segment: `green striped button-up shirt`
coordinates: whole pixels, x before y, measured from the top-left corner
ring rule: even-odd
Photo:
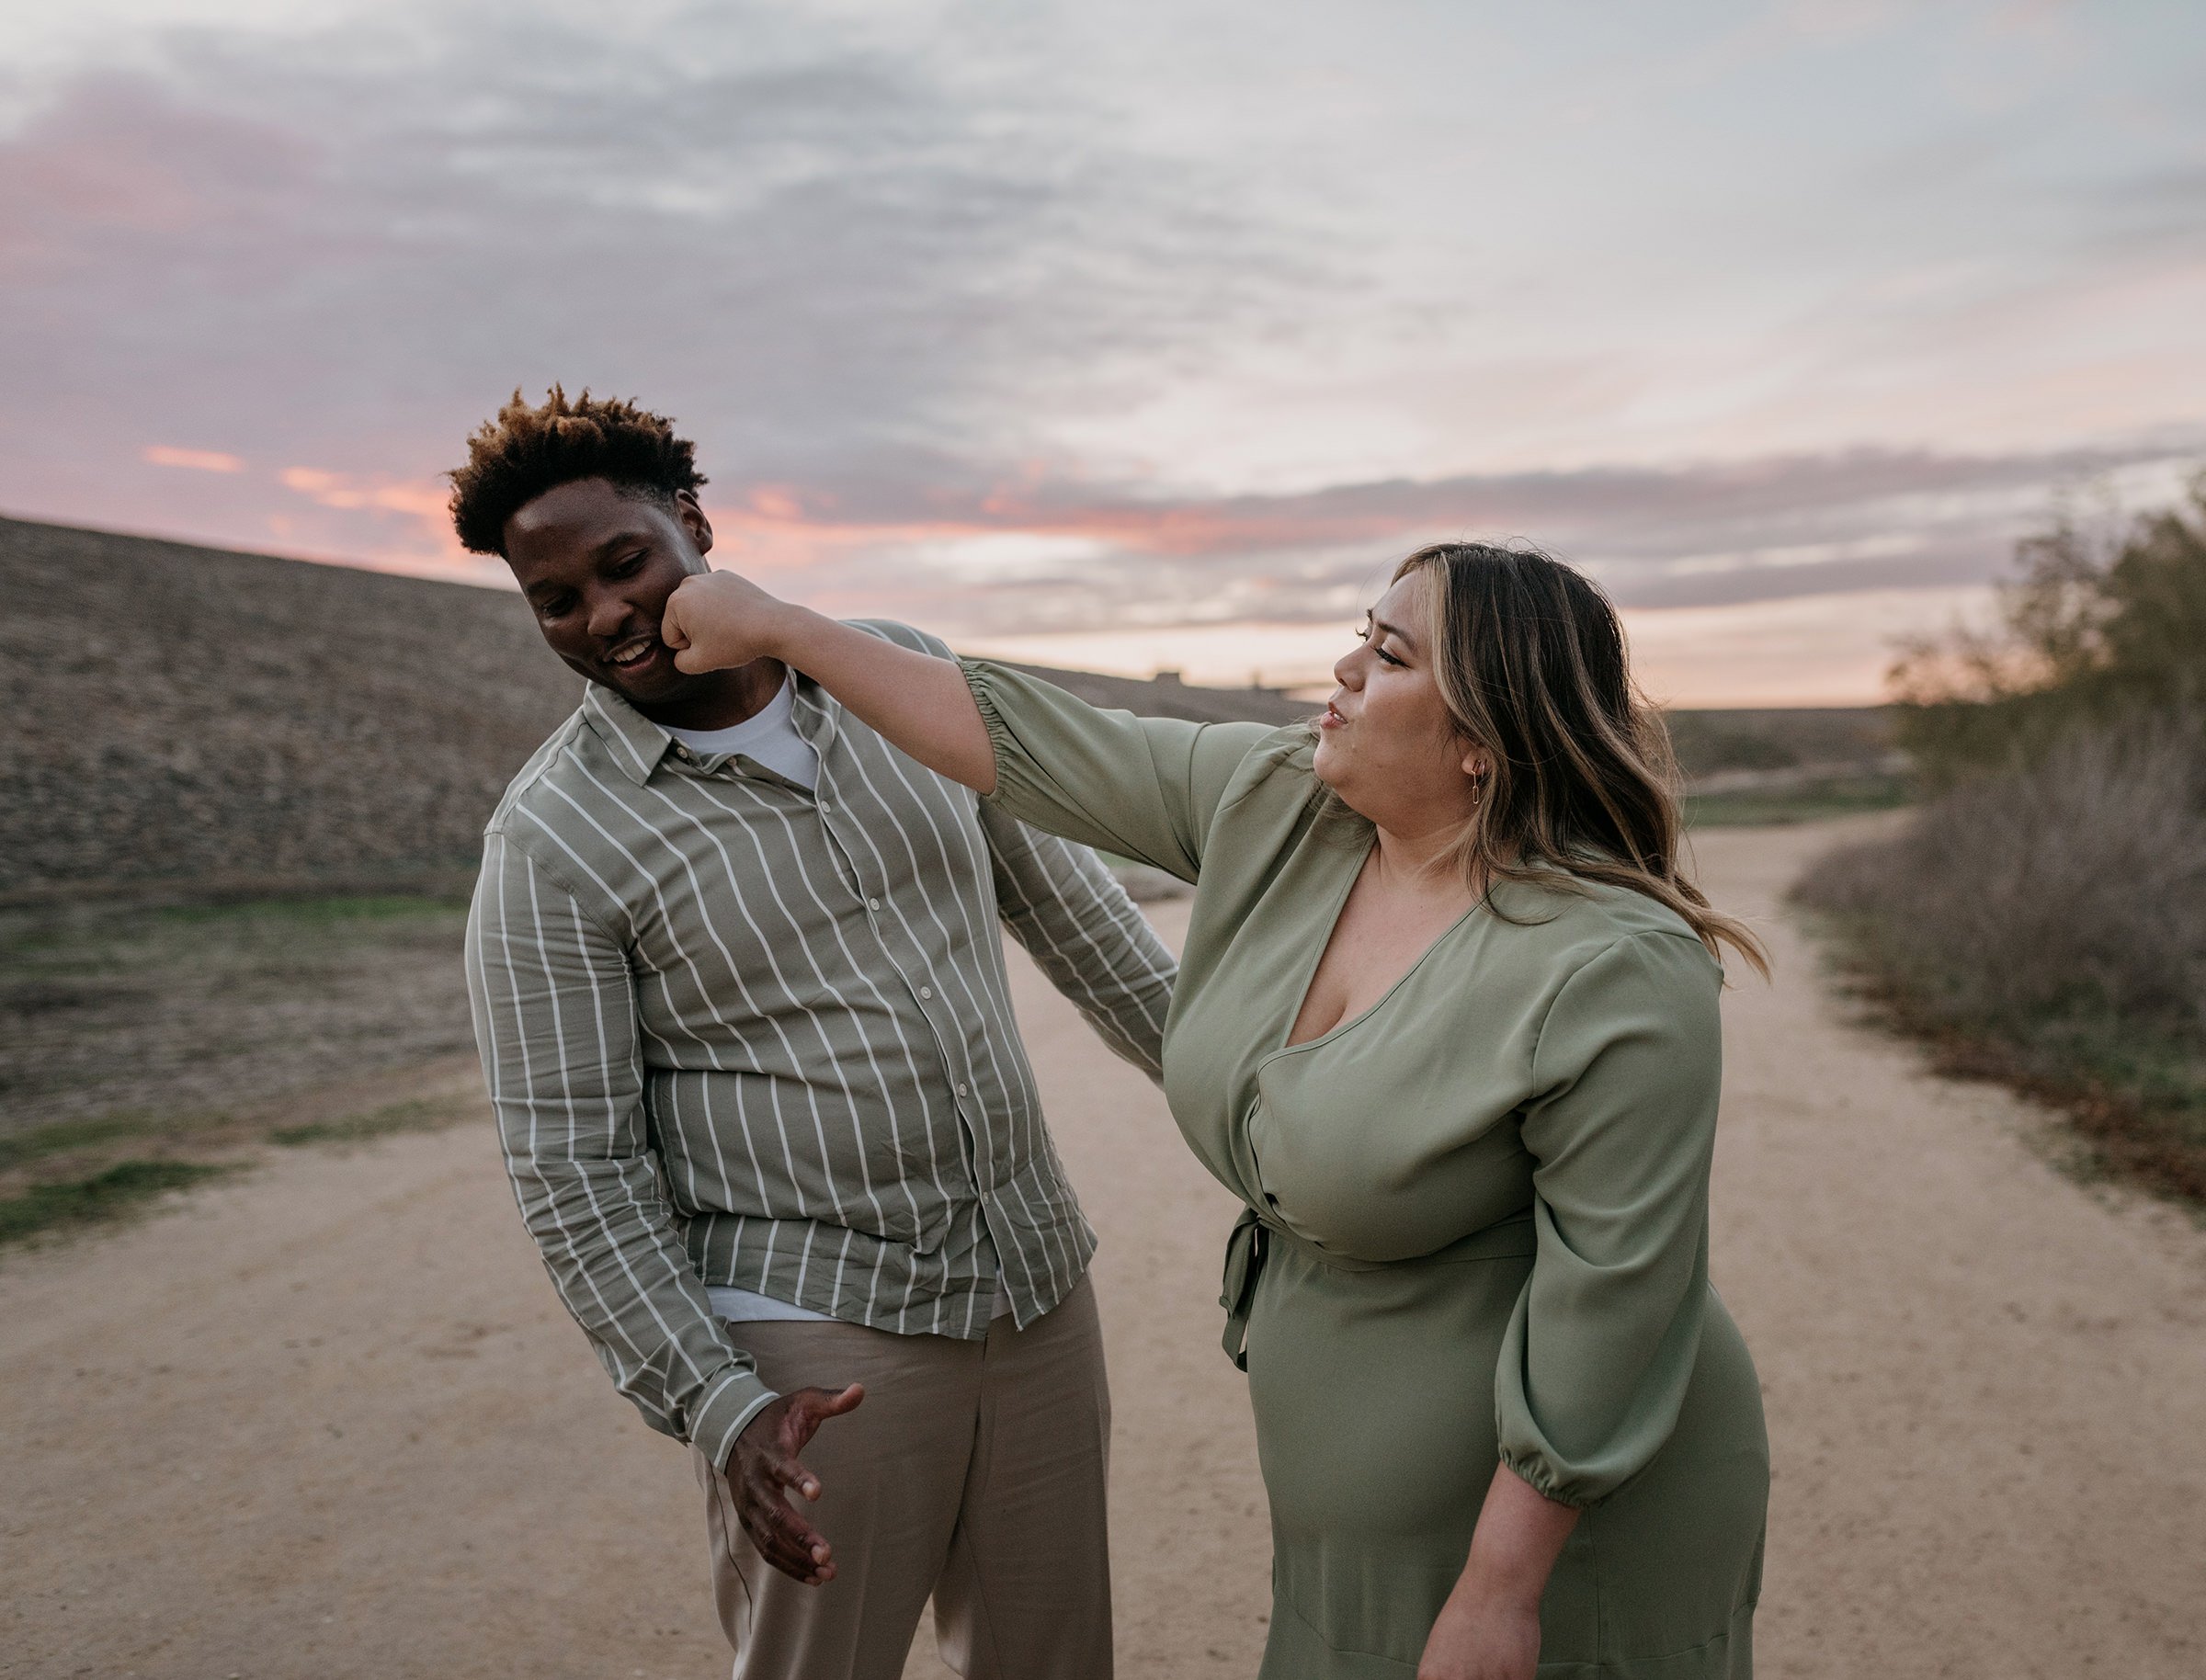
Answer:
[[[490,821],[466,948],[476,1033],[518,1204],[560,1293],[619,1387],[654,1425],[724,1461],[737,1434],[773,1396],[707,1305],[707,1285],[747,1288],[843,1320],[900,1333],[984,1335],[998,1272],[1022,1327],[1054,1306],[1080,1277],[1096,1243],[1053,1150],[1014,1019],[997,927],[999,918],[1120,1054],[1156,1074],[1173,960],[1094,854],[1030,831],[906,757],[800,676],[793,721],[820,755],[813,791],[744,756],[699,756],[598,686],[517,776]],[[864,627],[938,655],[943,645],[901,625]]]

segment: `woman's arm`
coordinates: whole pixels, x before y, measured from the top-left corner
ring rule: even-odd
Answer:
[[[1578,1509],[1544,1497],[1506,1466],[1497,1466],[1477,1523],[1465,1568],[1433,1626],[1417,1671],[1418,1680],[1533,1680],[1541,1644],[1541,1604],[1550,1574],[1579,1515]]]
[[[881,638],[778,599],[734,573],[712,571],[687,578],[668,598],[659,632],[682,670],[694,673],[739,666],[762,657],[776,659],[811,676],[883,738],[928,768],[986,796],[995,790],[995,760],[987,730],[958,664],[895,645]]]
[[[1429,1680],[1531,1680],[1538,1658],[1540,1598],[1581,1508],[1600,1503],[1645,1467],[1671,1436],[1695,1366],[1706,1301],[1707,1194],[1721,1075],[1718,973],[1703,948],[1681,929],[1625,935],[1575,971],[1550,1003],[1533,1055],[1534,1078],[1543,1093],[1525,1106],[1519,1135],[1534,1161],[1536,1256],[1509,1322],[1495,1374],[1500,1465],[1488,1491],[1463,1572],[1431,1635],[1420,1674]]]
[[[733,573],[711,573],[686,579],[669,597],[660,632],[684,670],[704,671],[772,657],[802,672],[887,741],[925,766],[981,793],[1001,813],[1041,830],[1196,880],[1213,819],[1255,750],[1279,732],[1254,722],[1200,723],[1100,709],[1017,668],[945,658],[780,602]]]

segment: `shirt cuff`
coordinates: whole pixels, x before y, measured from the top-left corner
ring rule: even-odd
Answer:
[[[1600,1497],[1590,1493],[1574,1481],[1568,1481],[1543,1457],[1505,1448],[1500,1454],[1501,1464],[1549,1501],[1578,1510],[1587,1509],[1600,1502]]]
[[[712,1388],[696,1410],[689,1434],[690,1444],[705,1455],[715,1469],[724,1469],[737,1437],[760,1411],[779,1396],[750,1370],[732,1370]]]

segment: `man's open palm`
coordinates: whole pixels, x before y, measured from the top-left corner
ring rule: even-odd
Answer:
[[[766,1407],[742,1430],[725,1470],[742,1527],[762,1556],[776,1568],[808,1586],[824,1584],[835,1576],[831,1547],[788,1500],[792,1491],[811,1502],[820,1498],[821,1483],[798,1458],[823,1422],[852,1412],[865,1397],[862,1386],[854,1383],[838,1392],[813,1387],[781,1395]]]

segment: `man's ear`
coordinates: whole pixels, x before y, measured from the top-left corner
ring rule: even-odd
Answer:
[[[694,492],[688,489],[676,492],[676,513],[699,555],[710,554],[713,542],[712,529]]]

